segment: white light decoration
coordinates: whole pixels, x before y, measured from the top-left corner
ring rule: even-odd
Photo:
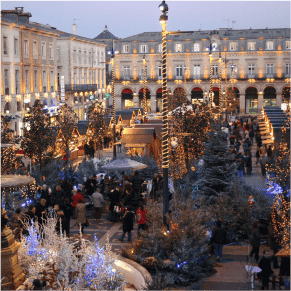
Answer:
[[[286,104],[285,102],[281,104],[281,109],[284,111],[288,110],[287,109],[287,102]]]

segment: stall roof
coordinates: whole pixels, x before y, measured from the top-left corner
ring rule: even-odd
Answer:
[[[155,129],[153,128],[124,128],[122,135],[122,143],[129,144],[151,144],[156,137]]]

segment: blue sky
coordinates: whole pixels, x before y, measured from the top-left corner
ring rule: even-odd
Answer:
[[[126,37],[147,31],[161,31],[161,27],[159,23],[160,12],[158,8],[161,1],[137,1],[22,1],[1,1],[1,10],[9,10],[19,6],[24,8],[24,12],[29,12],[32,14],[31,21],[37,22],[50,25],[66,32],[72,33],[72,27],[74,19],[77,25],[77,34],[86,37],[93,38],[103,31],[106,24],[110,32],[120,38]],[[233,27],[233,29],[266,28],[290,28],[290,1],[166,1],[169,7],[167,28],[169,31],[178,30],[209,30],[221,28]]]

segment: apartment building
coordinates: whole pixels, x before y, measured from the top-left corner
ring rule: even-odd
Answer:
[[[237,99],[237,113],[244,114],[258,114],[264,105],[281,105],[281,102],[290,102],[290,51],[291,47],[290,34],[290,28],[267,29],[247,29],[243,30],[223,29],[208,31],[191,31],[167,36],[167,69],[168,89],[172,93],[177,90],[186,89],[187,98],[193,102],[204,100],[209,101],[210,82],[212,84],[214,105],[219,106],[219,95],[223,96],[226,90],[233,88]],[[162,109],[162,37],[161,32],[146,32],[129,37],[115,40],[115,48],[119,53],[115,56],[116,98],[116,110],[141,106],[143,97],[143,57],[146,61],[146,92],[149,112],[155,112]],[[210,49],[212,53],[211,68],[210,65]]]

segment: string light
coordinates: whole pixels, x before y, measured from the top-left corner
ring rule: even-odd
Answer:
[[[222,110],[222,81],[221,83],[222,75],[222,62],[220,54],[219,57],[219,115],[221,118]]]

